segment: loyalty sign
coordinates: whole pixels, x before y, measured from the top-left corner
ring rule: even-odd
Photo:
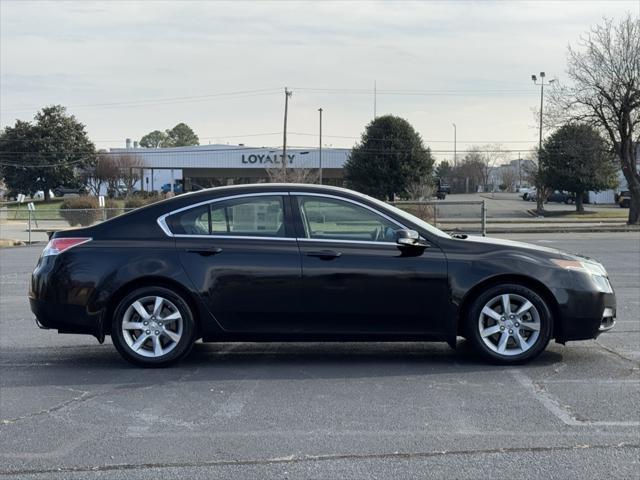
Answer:
[[[241,163],[246,164],[281,164],[283,156],[282,154],[252,154],[248,155],[242,154],[241,157]],[[296,154],[287,154],[287,159],[289,164],[292,164]]]

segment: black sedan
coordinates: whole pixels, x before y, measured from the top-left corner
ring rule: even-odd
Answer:
[[[140,366],[167,366],[188,354],[195,341],[445,341],[454,347],[458,336],[466,337],[485,358],[502,363],[519,363],[540,355],[552,337],[559,342],[594,338],[613,326],[616,313],[615,297],[604,267],[594,260],[524,243],[460,235],[451,236],[398,208],[349,190],[323,186],[284,184],[263,184],[215,188],[187,194],[147,206],[92,227],[54,233],[32,275],[29,298],[38,325],[61,333],[93,334],[101,343],[108,334],[122,357]]]

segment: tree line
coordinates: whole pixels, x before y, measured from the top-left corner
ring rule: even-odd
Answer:
[[[43,107],[35,116],[32,122],[17,120],[13,126],[7,126],[0,134],[0,175],[13,197],[19,193],[32,194],[40,190],[44,192],[45,201],[49,200],[49,191],[61,186],[85,186],[92,195],[99,195],[105,186],[108,192],[129,195],[133,192],[135,184],[140,180],[143,163],[136,155],[129,153],[112,153],[97,150],[87,133],[85,125],[69,114],[63,105]],[[164,132],[154,131],[142,137],[141,145],[151,148],[162,146],[186,146],[199,144],[199,138],[186,123],[180,123]],[[163,139],[159,144],[152,144],[150,138]]]

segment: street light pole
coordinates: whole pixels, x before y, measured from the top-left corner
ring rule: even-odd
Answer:
[[[318,109],[319,113],[319,183],[321,186],[323,182],[322,167],[322,114],[323,110],[324,109],[320,108]]]
[[[544,86],[545,72],[540,72],[540,83],[537,82],[537,76],[532,74],[531,78],[535,85],[540,85],[540,103],[539,126],[539,151],[541,151],[542,145],[543,120],[544,93]],[[555,80],[551,79],[547,84],[548,85],[552,84]]]
[[[455,123],[452,123],[454,130],[454,159],[453,163],[455,167],[457,164],[457,128]]]
[[[539,127],[539,138],[538,161],[538,172],[537,191],[536,195],[537,201],[537,213],[542,215],[544,198],[542,198],[544,193],[539,182],[541,167],[540,155],[542,148],[543,122],[544,89],[545,72],[540,72],[540,83],[537,82],[537,77],[534,73],[531,78],[535,85],[540,85],[540,104]],[[551,80],[547,83],[550,84],[555,80]]]

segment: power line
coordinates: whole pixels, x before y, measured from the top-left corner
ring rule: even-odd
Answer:
[[[201,140],[209,140],[235,138],[267,136],[278,136],[283,134],[282,130],[277,132],[250,133],[242,134],[205,136],[207,137],[197,136]],[[456,140],[460,143],[473,144],[513,144],[520,143],[525,144],[535,142],[532,140]],[[356,140],[361,139],[361,136],[338,135],[323,134],[323,137]],[[94,143],[105,143],[118,142],[122,141],[124,137],[117,139],[100,139],[90,140]],[[288,131],[288,135],[308,136],[317,137],[318,133],[306,132],[294,132]],[[452,140],[423,139],[423,143],[453,143]],[[27,139],[13,139],[12,142],[18,142],[27,143],[31,141]],[[395,137],[384,138],[386,139],[369,137],[374,140],[383,140],[397,138]],[[150,150],[154,148],[141,147],[139,148]]]
[[[417,90],[395,89],[388,89],[384,90],[376,89],[376,95],[397,95],[420,96],[446,96],[451,95],[455,96],[460,95],[480,96],[483,95],[537,95],[536,91],[532,89],[455,89],[433,90]],[[360,95],[370,95],[372,90],[361,88],[324,88],[302,87],[292,87],[299,91],[313,93],[357,94]]]
[[[457,140],[458,143],[480,144],[493,143],[534,143],[530,140]],[[359,139],[362,137],[360,136],[329,135],[323,134],[323,137],[350,139]],[[454,143],[453,140],[439,140],[423,139],[423,143]],[[288,132],[292,135],[309,136],[317,136],[317,133],[297,132]],[[370,139],[377,140],[384,140],[397,138],[398,137],[380,138],[375,138],[369,137]]]
[[[94,108],[132,107],[163,105],[221,98],[241,98],[266,95],[274,95],[282,90],[278,87],[217,93],[189,96],[163,97],[159,98],[109,102],[70,105],[66,107],[75,109]],[[442,89],[426,90],[392,89],[377,90],[376,95],[425,96],[472,96],[495,95],[538,95],[535,89]],[[329,93],[341,95],[371,95],[371,90],[367,88],[330,88],[308,87],[294,87],[293,89],[309,93]],[[6,112],[32,111],[38,107],[24,107],[14,106],[1,109]]]
[[[194,96],[172,97],[114,102],[88,104],[70,105],[66,108],[80,109],[85,108],[107,108],[129,106],[145,106],[162,105],[220,98],[241,98],[265,95],[270,95],[280,91],[279,87],[266,89],[250,90],[209,94]],[[30,111],[35,108],[19,107],[11,107],[1,110],[5,112],[18,111]]]
[[[112,155],[124,155],[139,156],[153,154],[162,154],[166,155],[175,154],[195,154],[203,152],[221,152],[251,150],[276,150],[282,147],[263,146],[259,147],[249,146],[237,146],[221,148],[200,148],[196,150],[177,150],[184,148],[188,149],[191,147],[188,146],[184,147],[173,147],[165,149],[161,148],[157,149],[149,148],[125,149],[127,148],[118,149],[107,152],[100,152],[92,150],[64,150],[56,151],[54,150],[41,152],[25,151],[4,151],[0,150],[0,155],[10,154],[21,155],[29,154],[34,155],[60,155],[79,154]]]

